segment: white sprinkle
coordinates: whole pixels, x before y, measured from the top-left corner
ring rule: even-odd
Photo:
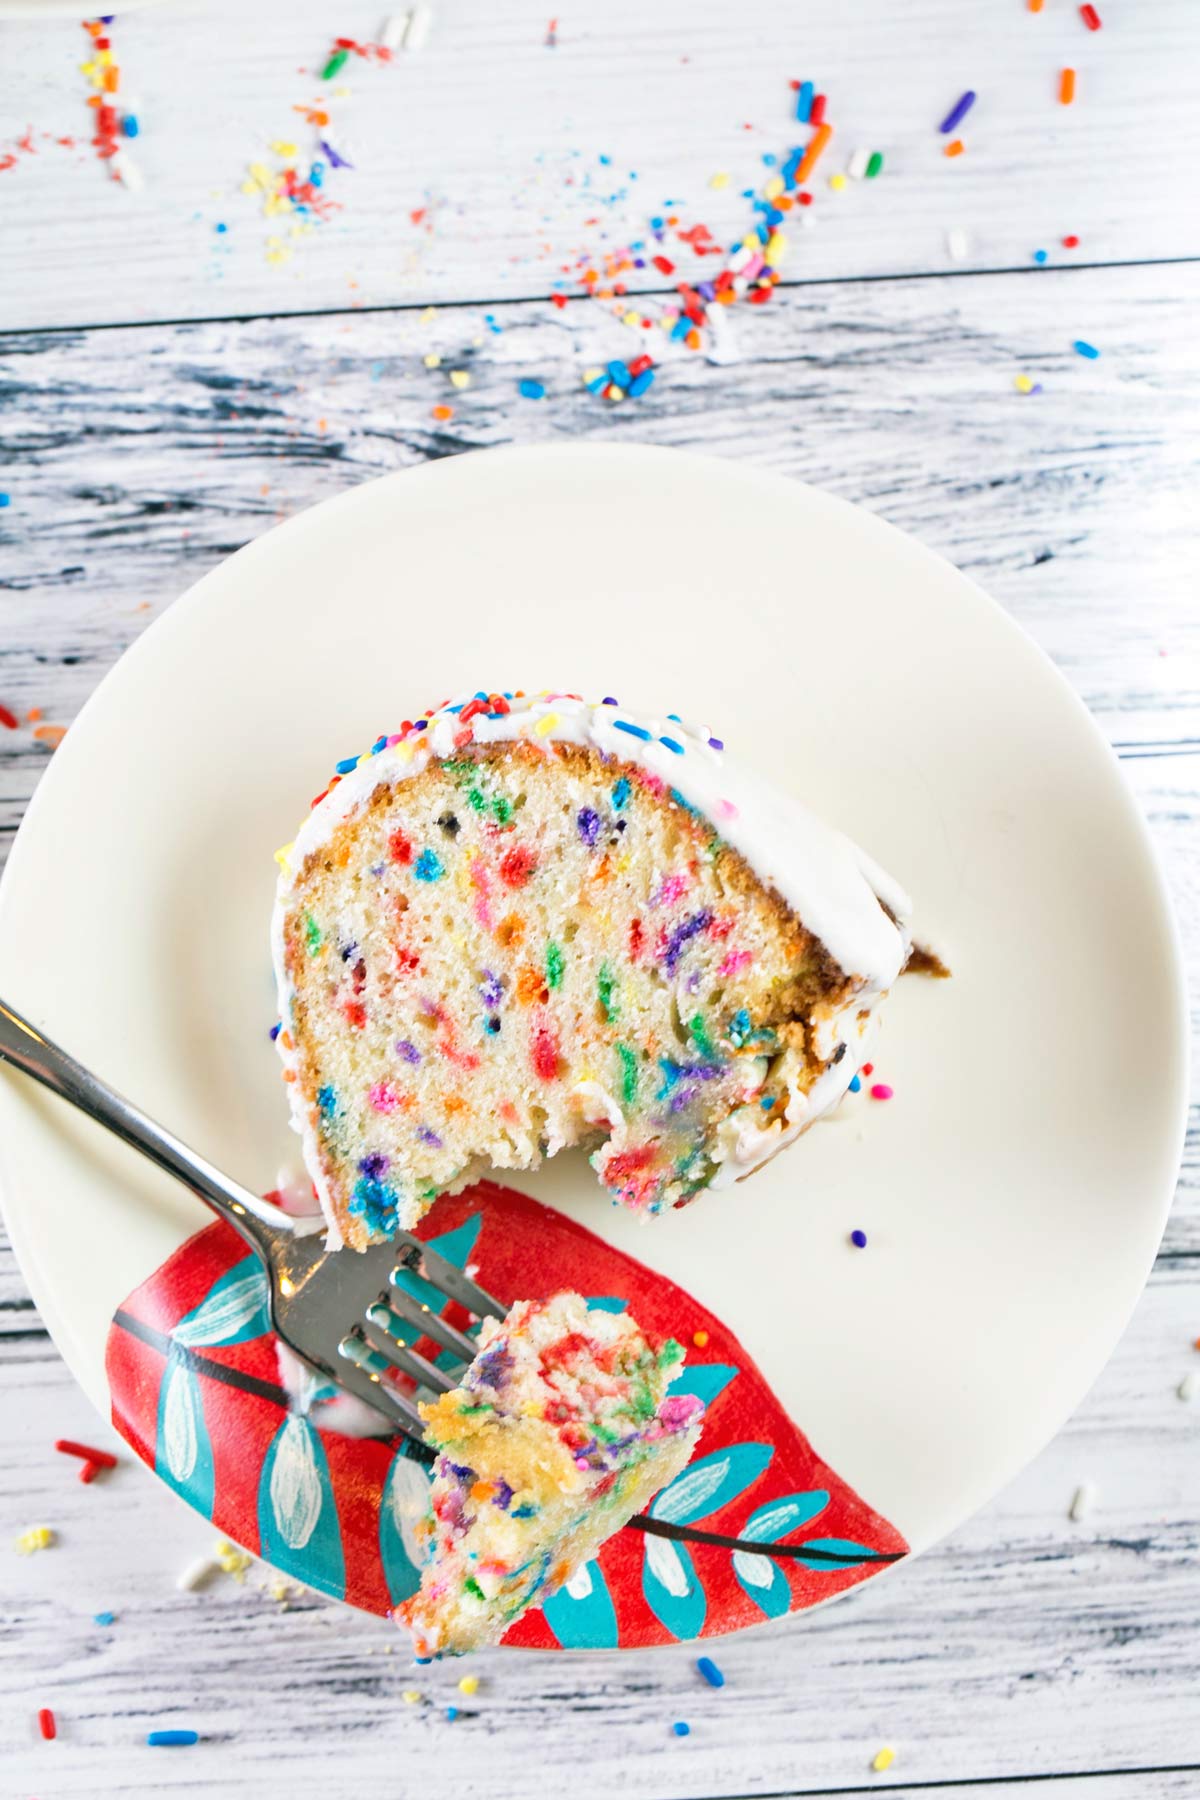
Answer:
[[[852,179],[859,180],[864,179],[872,152],[866,148],[858,148],[852,154],[847,167],[847,173]]]
[[[399,48],[405,37],[409,16],[406,12],[387,17],[380,31],[379,40],[382,47],[392,50]]]
[[[422,49],[428,41],[432,23],[432,9],[426,4],[417,4],[409,15],[403,42],[405,51],[414,51]]]
[[[819,222],[819,218],[815,208],[807,207],[801,213],[799,224],[801,230],[811,231],[817,228]]]
[[[127,150],[121,149],[111,158],[111,165],[115,174],[131,192],[139,192],[145,189],[145,180],[140,170],[130,157]]]
[[[1089,1481],[1081,1484],[1075,1493],[1069,1511],[1069,1516],[1072,1521],[1078,1522],[1082,1520],[1092,1511],[1098,1496],[1098,1491],[1095,1484]]]
[[[1185,1402],[1190,1402],[1195,1398],[1200,1387],[1200,1378],[1194,1369],[1187,1373],[1180,1382],[1176,1391],[1179,1399]]]
[[[970,252],[970,240],[966,231],[960,228],[954,228],[947,232],[946,239],[946,246],[948,253],[952,260],[959,262],[966,260]]]
[[[194,1591],[204,1586],[207,1582],[218,1570],[220,1565],[209,1557],[199,1557],[186,1567],[176,1579],[176,1587],[178,1591]]]

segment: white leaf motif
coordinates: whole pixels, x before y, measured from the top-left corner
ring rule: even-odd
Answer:
[[[706,1508],[705,1504],[720,1488],[726,1479],[730,1466],[728,1458],[713,1461],[693,1469],[676,1478],[656,1499],[651,1508],[652,1516],[674,1523],[681,1523],[690,1518],[702,1516]]]
[[[580,1601],[587,1599],[593,1591],[593,1583],[590,1566],[585,1563],[574,1573],[565,1585],[565,1591],[573,1600]]]
[[[753,1541],[772,1542],[778,1537],[786,1534],[789,1528],[802,1517],[801,1509],[792,1502],[786,1502],[776,1507],[764,1510],[742,1529],[741,1537]],[[756,1562],[762,1559],[753,1558]]]
[[[314,1456],[310,1429],[303,1420],[295,1415],[289,1415],[277,1440],[269,1487],[269,1493],[274,1515],[285,1544],[291,1549],[301,1549],[307,1544],[319,1520],[323,1501],[321,1482]]]
[[[648,1534],[646,1540],[646,1554],[649,1568],[662,1587],[675,1598],[685,1598],[691,1590],[686,1570],[671,1540]]]
[[[215,1346],[233,1339],[255,1315],[266,1308],[268,1294],[265,1272],[257,1263],[247,1274],[205,1301],[190,1318],[176,1326],[173,1335],[176,1342],[185,1347]]]
[[[734,1569],[743,1582],[754,1588],[766,1589],[771,1587],[776,1577],[776,1570],[769,1557],[759,1556],[739,1550],[733,1554],[732,1560]]]
[[[409,1561],[419,1569],[430,1553],[422,1544],[417,1527],[429,1509],[430,1478],[420,1464],[407,1458],[399,1458],[393,1465],[389,1480],[389,1501],[394,1522]]]
[[[163,1452],[169,1472],[178,1483],[187,1481],[195,1469],[198,1456],[198,1426],[196,1411],[198,1402],[194,1384],[185,1366],[176,1362],[169,1369],[161,1435]]]

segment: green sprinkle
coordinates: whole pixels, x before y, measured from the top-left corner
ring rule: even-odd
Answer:
[[[334,51],[331,55],[322,72],[321,79],[328,80],[336,76],[348,60],[349,52],[344,49]]]
[[[612,1023],[618,1016],[618,1008],[613,999],[617,979],[607,965],[603,964],[598,974],[597,985],[599,1001],[607,1021]]]
[[[667,1367],[681,1359],[683,1355],[682,1346],[672,1338],[668,1338],[663,1344],[658,1354],[658,1362],[660,1367]]]
[[[486,805],[486,798],[479,786],[472,786],[468,791],[466,797],[468,803],[474,811],[483,811]]]
[[[482,1601],[486,1599],[482,1589],[473,1576],[468,1576],[464,1582],[464,1591],[471,1594]]]
[[[547,947],[546,958],[546,977],[548,986],[553,990],[561,986],[563,975],[563,958],[561,948],[555,943],[551,942]]]
[[[497,823],[506,824],[511,820],[513,813],[513,804],[505,795],[497,795],[492,803],[492,811]]]
[[[717,1060],[717,1051],[705,1027],[702,1013],[697,1013],[689,1023],[689,1032],[701,1056],[710,1062]]]
[[[865,172],[866,178],[872,179],[878,176],[882,169],[884,161],[883,153],[876,151],[870,156]]]
[[[627,1105],[632,1105],[637,1098],[638,1078],[638,1061],[636,1053],[628,1045],[618,1044],[616,1047],[622,1066],[621,1088],[623,1101]]]
[[[312,914],[305,914],[305,937],[307,950],[310,955],[315,955],[322,942],[322,934]]]

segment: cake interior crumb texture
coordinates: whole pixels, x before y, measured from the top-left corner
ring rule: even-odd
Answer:
[[[702,1408],[697,1397],[666,1392],[683,1365],[683,1351],[673,1339],[653,1341],[626,1315],[592,1307],[577,1293],[563,1292],[544,1302],[518,1301],[503,1321],[488,1320],[480,1334],[480,1350],[459,1387],[423,1408],[429,1441],[438,1450],[429,1516],[420,1527],[429,1556],[418,1592],[397,1609],[397,1618],[411,1630],[417,1655],[459,1654],[495,1642],[528,1608],[544,1601],[597,1553],[600,1546],[685,1466],[698,1438]]]
[[[502,742],[432,761],[409,779],[382,780],[305,860],[288,889],[281,952],[291,1001],[283,1042],[307,1135],[310,1168],[345,1241],[357,1248],[415,1222],[439,1194],[491,1170],[529,1170],[566,1145],[584,1146],[604,1186],[625,1205],[650,1213],[688,1200],[712,1180],[720,1158],[721,1129],[780,1127],[825,1066],[814,1036],[855,988],[802,923],[682,796],[639,767],[579,745]]]

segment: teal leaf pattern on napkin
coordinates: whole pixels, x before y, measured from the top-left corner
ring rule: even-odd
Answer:
[[[283,1572],[340,1599],[346,1582],[340,1530],[325,1452],[318,1434],[305,1418],[293,1413],[284,1418],[264,1458],[258,1489],[258,1522],[262,1557]]]
[[[215,1492],[215,1478],[211,1444],[205,1420],[200,1384],[184,1356],[173,1350],[167,1356],[160,1389],[157,1419],[155,1473],[202,1514],[211,1517]]]
[[[754,1512],[734,1535],[744,1540],[766,1543],[778,1542],[819,1514],[829,1503],[829,1495],[824,1489],[778,1497]],[[767,1617],[774,1618],[786,1613],[790,1606],[790,1588],[785,1573],[777,1561],[766,1555],[737,1551],[732,1554],[732,1567],[742,1589]]]
[[[257,1257],[251,1254],[228,1270],[213,1286],[202,1303],[178,1321],[172,1333],[175,1342],[187,1348],[213,1347],[244,1342],[261,1336],[270,1330],[269,1295],[266,1274]]]
[[[422,1556],[416,1533],[416,1526],[429,1507],[430,1476],[423,1466],[401,1448],[394,1458],[384,1483],[379,1515],[380,1553],[391,1602],[395,1606],[416,1591],[419,1585]]]
[[[605,1578],[598,1562],[592,1561],[579,1568],[567,1583],[543,1603],[543,1616],[561,1646],[568,1649],[605,1649],[618,1647],[619,1635],[616,1614]]]
[[[732,1502],[758,1479],[774,1457],[773,1445],[741,1441],[690,1464],[659,1493],[648,1508],[651,1517],[680,1525],[694,1524]],[[644,1537],[642,1587],[648,1605],[665,1628],[680,1640],[696,1637],[703,1628],[707,1610],[706,1597],[691,1556],[684,1544],[648,1533]]]

